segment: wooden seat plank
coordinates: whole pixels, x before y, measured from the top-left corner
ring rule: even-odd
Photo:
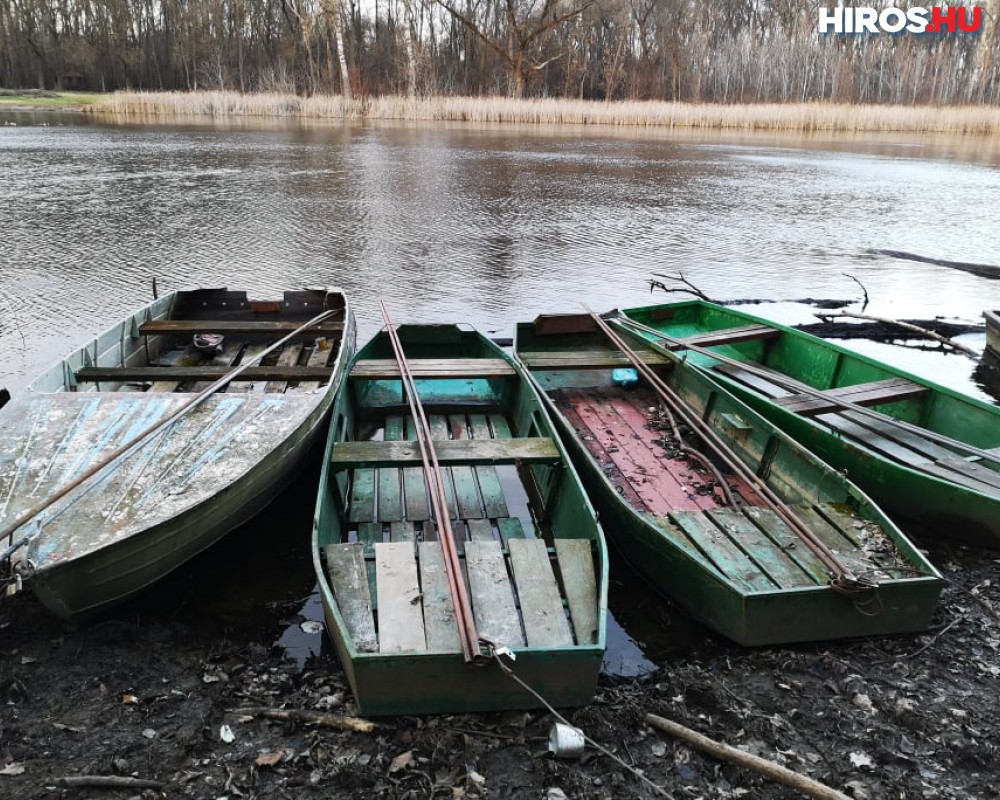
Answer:
[[[101,367],[83,367],[75,371],[75,379],[80,383],[106,381],[214,381],[226,376],[233,368],[194,365],[190,366]],[[281,366],[252,366],[238,376],[239,381],[250,381],[329,380],[331,367]]]
[[[508,510],[501,484],[495,467],[489,465],[475,467],[475,474],[483,502],[486,517],[494,519],[507,516]],[[493,437],[486,415],[481,414],[469,414],[469,429],[474,440],[487,440]]]
[[[559,451],[552,439],[545,437],[500,440],[472,440],[434,441],[439,463],[443,466],[463,465],[470,466],[481,464],[554,463],[561,459]],[[352,441],[335,443],[330,462],[338,469],[353,467],[360,469],[368,468],[416,466],[423,464],[417,442],[399,441]]]
[[[685,337],[678,337],[679,343],[667,345],[672,350],[679,350],[691,345],[706,347],[738,343],[755,340],[765,340],[778,337],[781,332],[773,327],[757,323],[712,331]]]
[[[716,567],[724,575],[738,585],[752,591],[767,591],[775,589],[776,585],[730,538],[728,534],[723,531],[708,517],[701,511],[693,512],[672,512],[669,517]]]
[[[414,378],[420,379],[443,378],[489,378],[512,377],[517,373],[508,362],[499,358],[471,358],[467,359],[408,359],[409,369]],[[365,359],[356,361],[349,375],[350,379],[380,380],[398,379],[400,374],[398,363],[393,359]]]
[[[309,319],[295,320],[193,320],[151,320],[139,325],[139,333],[143,335],[212,333],[235,334],[274,334],[291,333],[304,325]],[[324,321],[308,328],[304,335],[312,336],[338,334],[343,331],[343,321]]]
[[[456,619],[440,542],[425,541],[418,544],[420,579],[427,652],[460,652],[461,648]]]
[[[768,576],[780,588],[789,588],[816,585],[816,581],[811,574],[801,569],[790,557],[738,510],[730,508],[719,508],[707,512],[714,522],[727,533]]]
[[[356,544],[338,544],[328,545],[325,549],[329,578],[339,609],[355,647],[359,652],[377,652],[379,646],[373,618],[371,597],[363,547]]]
[[[371,522],[376,519],[375,508],[375,469],[353,469],[352,474],[352,480],[349,505],[349,521],[354,522]]]
[[[928,391],[925,387],[903,378],[895,377],[889,379],[823,390],[823,398],[807,394],[792,395],[775,399],[777,404],[790,411],[806,416],[811,416],[843,408],[836,400],[846,401],[861,406],[874,406],[907,399],[924,394]]]
[[[466,543],[466,563],[475,623],[480,634],[488,637],[499,646],[524,647],[524,638],[500,542],[481,542],[471,541]]]
[[[375,553],[379,624],[379,652],[419,652],[427,650],[415,548],[410,542],[375,544]]]
[[[632,366],[632,362],[624,354],[606,350],[592,350],[594,351],[540,352],[522,354],[520,358],[529,369],[546,370],[612,369]],[[637,350],[644,363],[651,365],[660,365],[673,363],[665,355],[648,350]]]
[[[531,647],[560,647],[573,645],[572,635],[544,540],[538,539],[520,539],[509,542],[510,559],[516,585],[527,643]]]
[[[577,644],[582,645],[594,644],[598,641],[599,629],[597,587],[594,563],[591,551],[591,542],[586,539],[572,539],[556,538],[554,542],[562,583],[570,613],[570,617]]]
[[[756,506],[745,506],[742,510],[745,515],[792,560],[804,571],[808,573],[817,584],[822,585],[828,583],[831,576],[825,565],[804,543],[773,510]]]
[[[378,520],[385,522],[399,521],[403,519],[403,503],[401,479],[401,470],[392,466],[378,469],[377,476],[378,498]],[[399,416],[391,416],[386,419],[384,429],[385,442],[370,442],[365,444],[385,445],[403,440],[403,418]],[[419,450],[414,442],[413,446],[420,458]]]

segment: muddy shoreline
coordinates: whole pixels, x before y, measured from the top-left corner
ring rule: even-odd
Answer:
[[[588,747],[582,760],[556,760],[546,748],[552,716],[543,711],[379,719],[372,734],[338,730],[236,714],[245,707],[289,708],[343,714],[355,712],[349,686],[330,646],[310,623],[299,585],[282,587],[279,572],[302,574],[303,542],[286,542],[282,556],[265,546],[276,521],[292,513],[295,531],[307,532],[309,483],[284,495],[256,529],[237,533],[147,594],[102,620],[71,629],[49,615],[27,591],[0,604],[0,794],[11,800],[52,797],[220,797],[561,798],[609,798],[658,796],[627,769]],[[995,796],[993,772],[1000,736],[1000,622],[995,611],[1000,581],[1000,552],[918,540],[949,581],[929,632],[918,635],[747,650],[717,639],[619,569],[613,577],[612,608],[623,625],[622,635],[639,641],[646,669],[619,670],[639,677],[603,676],[594,703],[565,713],[589,735],[676,798],[798,797],[796,793],[732,765],[722,764],[650,729],[644,715],[655,713],[813,777],[855,798],[983,798]],[[159,782],[160,788],[93,788],[61,785],[66,776],[120,776]],[[251,590],[269,576],[276,580],[266,593]],[[619,644],[615,657],[636,658]],[[295,641],[295,629],[313,632]]]

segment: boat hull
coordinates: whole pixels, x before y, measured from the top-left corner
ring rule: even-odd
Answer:
[[[519,679],[555,707],[583,706],[593,699],[605,648],[608,567],[603,532],[565,453],[557,443],[542,404],[508,356],[483,337],[451,326],[403,326],[399,330],[404,350],[411,359],[434,355],[446,376],[416,381],[438,448],[451,518],[479,632],[513,652],[515,659],[501,657]],[[429,584],[425,567],[440,550],[424,498],[425,486],[418,460],[396,470],[390,461],[373,470],[358,461],[352,466],[336,461],[339,449],[363,442],[374,431],[385,430],[373,445],[392,444],[388,440],[411,431],[398,380],[357,377],[363,369],[389,369],[378,336],[358,354],[335,404],[318,495],[313,536],[313,557],[328,631],[348,678],[360,713],[369,716],[493,711],[544,707],[542,701],[511,677],[493,657],[468,665],[457,645],[432,643],[431,619],[445,619],[445,630],[454,633],[454,609],[440,584]],[[546,645],[531,641],[527,607],[538,586],[521,578],[512,553],[522,544],[542,544],[541,565],[561,576],[557,589],[566,604],[554,607],[571,622],[573,638]],[[421,579],[405,608],[422,610],[415,624],[420,630],[419,643],[404,648],[389,642],[391,582],[399,573],[382,572],[383,553],[399,551]],[[478,426],[467,442],[483,438],[496,453],[511,443],[552,438],[553,468],[487,458],[468,465],[447,459],[445,441],[458,443],[465,425]],[[494,632],[495,617],[476,585],[482,565],[469,562],[476,546],[491,550],[505,567],[496,580],[515,588],[521,603],[512,638]],[[560,548],[567,542],[583,546],[583,562],[593,585],[588,600],[592,621],[585,624],[568,598],[574,581]],[[368,570],[351,586],[336,574],[331,559],[352,549]],[[375,640],[365,645],[356,620],[358,588],[376,615]],[[448,362],[474,368],[489,361],[503,374],[485,378],[448,368]],[[523,481],[533,482],[535,475],[545,500],[520,494]],[[493,438],[487,436],[482,422],[488,415]],[[375,500],[365,493],[378,486]],[[394,507],[401,486],[403,499]]]
[[[139,328],[146,323],[164,327],[189,324],[169,317],[172,308],[189,300],[199,307],[223,296],[227,319],[193,323],[244,326],[251,337],[276,326],[295,329],[301,322],[278,317],[268,309],[265,320],[233,321],[232,302],[246,295],[218,290],[196,290],[159,298],[43,374],[0,414],[0,497],[5,525],[96,469],[84,482],[47,506],[14,534],[29,541],[15,556],[17,567],[42,603],[63,620],[82,621],[100,613],[149,586],[248,521],[295,479],[311,449],[321,441],[340,380],[354,349],[355,323],[349,308],[343,303],[336,348],[322,354],[329,364],[322,380],[252,386],[233,384],[186,407],[205,383],[193,383],[193,391],[176,390],[192,384],[149,379],[141,386],[114,379],[117,369],[128,376],[150,369],[173,345],[165,334],[151,344]],[[325,302],[328,292],[303,292],[292,295],[304,305]],[[92,385],[76,382],[90,368],[112,376]],[[231,358],[242,357],[249,346],[233,344]],[[167,423],[145,440],[140,436],[161,421]],[[303,352],[300,344],[285,346],[289,354]],[[211,371],[227,371],[231,368],[208,366]],[[263,351],[267,340],[252,344]],[[128,448],[138,437],[143,444]]]
[[[748,404],[834,468],[845,473],[887,511],[914,524],[922,532],[989,547],[1000,547],[1000,477],[982,472],[973,480],[941,469],[951,461],[941,447],[904,431],[878,431],[856,437],[842,435],[844,422],[831,413],[809,416],[784,408],[775,397],[719,368],[719,362],[706,354],[690,352],[685,362],[703,368],[710,379]],[[743,326],[764,326],[777,333],[773,338],[715,346],[714,351],[736,360],[767,367],[820,390],[896,380],[915,388],[920,394],[871,406],[886,416],[888,425],[896,418],[983,450],[1000,447],[1000,409],[807,334],[735,310],[697,301],[625,310],[625,316],[677,338],[702,336]],[[679,357],[650,334],[643,335],[653,348],[671,358]],[[850,417],[848,423],[867,423],[858,417]],[[965,472],[976,467],[959,466]]]
[[[921,631],[928,627],[943,584],[937,571],[864,494],[734,397],[684,365],[674,365],[665,378],[678,397],[709,423],[725,440],[798,514],[825,503],[856,512],[848,526],[875,523],[892,542],[891,547],[905,566],[879,582],[878,590],[851,598],[837,592],[825,580],[803,581],[801,573],[776,570],[775,560],[785,558],[774,547],[787,553],[806,549],[795,537],[778,540],[773,522],[760,527],[775,544],[755,533],[761,545],[751,547],[746,536],[727,544],[722,527],[712,528],[696,543],[680,534],[676,524],[691,512],[674,513],[691,502],[681,494],[668,495],[665,483],[647,491],[665,465],[642,454],[641,410],[652,412],[652,402],[639,395],[630,406],[621,400],[640,390],[638,386],[615,391],[611,415],[593,416],[615,380],[613,369],[593,366],[608,361],[609,353],[595,356],[602,344],[598,338],[537,334],[541,321],[517,326],[516,353],[528,369],[547,404],[600,515],[610,544],[623,559],[658,592],[666,595],[698,621],[741,645],[752,646]],[[838,552],[849,553],[846,539],[825,539]],[[618,421],[632,419],[623,436],[610,436]],[[577,370],[577,348],[594,363]],[[691,476],[685,473],[680,486],[691,485]],[[569,398],[584,396],[577,406]]]

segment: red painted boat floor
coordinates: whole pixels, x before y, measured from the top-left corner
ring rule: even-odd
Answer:
[[[694,467],[684,458],[671,456],[661,442],[667,432],[649,427],[654,417],[650,410],[659,405],[655,395],[645,388],[602,387],[581,389],[560,389],[549,393],[608,477],[636,509],[663,515],[676,511],[695,511],[721,507],[717,496],[704,488],[715,481],[710,474]]]

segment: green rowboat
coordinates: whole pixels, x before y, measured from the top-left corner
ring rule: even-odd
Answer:
[[[515,353],[543,394],[598,509],[608,537],[632,567],[701,622],[740,644],[759,645],[916,631],[927,627],[943,584],[938,573],[864,493],[701,373],[631,340],[639,355],[694,414],[703,419],[756,477],[753,481],[737,479],[733,472],[721,476],[734,494],[730,504],[707,467],[683,453],[649,380],[632,375],[627,358],[587,316],[552,316],[516,326]],[[824,547],[866,587],[843,592],[833,587],[829,565],[815,551]],[[762,481],[808,529],[808,536],[794,533],[755,481]]]
[[[402,325],[397,330],[435,442],[452,527],[479,635],[517,656],[511,664],[516,675],[555,706],[587,705],[594,693],[605,646],[607,557],[597,517],[534,389],[511,358],[479,333],[450,325],[424,326]],[[540,703],[492,659],[481,665],[465,663],[436,522],[433,515],[412,418],[387,332],[382,331],[358,352],[334,408],[315,516],[313,553],[328,629],[348,676],[361,713],[371,715],[481,711],[537,707]]]
[[[625,318],[644,326],[640,329],[621,320],[617,323],[639,331],[660,353],[699,367],[832,466],[844,472],[888,511],[916,523],[928,532],[991,547],[1000,546],[1000,408],[962,394],[808,334],[735,310],[700,300],[625,310]]]

